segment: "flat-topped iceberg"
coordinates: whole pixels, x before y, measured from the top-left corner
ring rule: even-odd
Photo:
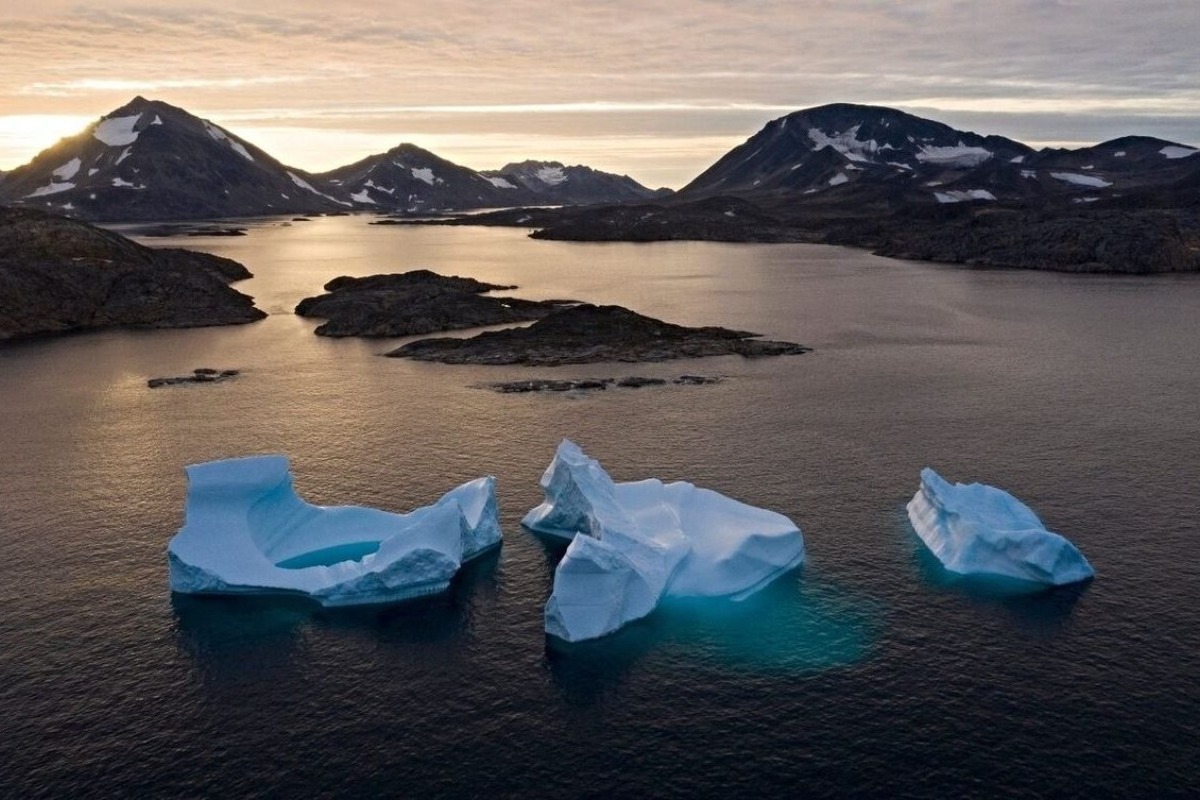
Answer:
[[[541,480],[546,500],[527,514],[522,523],[532,531],[572,539],[555,572],[553,592],[545,607],[546,632],[570,642],[600,637],[650,613],[663,597],[728,597],[741,600],[804,561],[803,536],[797,526],[781,514],[748,505],[686,482],[664,483],[656,479],[616,484],[595,459],[586,456],[575,443],[563,440]]]
[[[921,487],[907,506],[908,516],[919,537],[947,570],[960,574],[1000,576],[1049,585],[1066,585],[1094,577],[1094,570],[1077,548],[1064,537],[1046,529],[1033,510],[1004,490],[981,484],[950,484],[931,468],[921,470]]]
[[[245,594],[300,593],[328,606],[389,602],[442,592],[464,562],[501,542],[494,477],[483,477],[457,487],[430,506],[402,514],[356,506],[323,507],[306,503],[294,490],[286,456],[270,455],[220,460],[186,467],[188,490],[184,525],[168,544],[169,580],[172,591],[193,594]]]

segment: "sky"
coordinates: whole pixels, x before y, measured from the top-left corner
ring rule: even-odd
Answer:
[[[0,170],[13,168],[139,94],[177,105],[227,128],[292,166],[321,172],[409,141],[476,170],[530,158],[561,161],[626,174],[649,186],[678,188],[775,117],[832,101],[888,105],[982,134],[1000,134],[1037,146],[1079,146],[1134,133],[1200,145],[1200,2],[1189,0],[579,0],[422,1],[236,0],[91,0],[0,0]]]

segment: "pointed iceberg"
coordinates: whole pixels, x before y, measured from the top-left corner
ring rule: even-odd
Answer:
[[[947,570],[964,575],[1000,576],[1049,585],[1064,585],[1093,578],[1094,570],[1077,548],[1064,537],[1046,529],[1033,510],[1004,490],[981,484],[950,484],[931,468],[921,470],[921,487],[907,506],[908,516],[919,537]]]
[[[188,491],[184,525],[168,544],[169,580],[172,591],[193,594],[249,594],[294,593],[306,595],[327,606],[390,602],[444,591],[462,563],[497,545],[501,539],[493,477],[482,477],[452,490],[434,504],[403,515],[359,506],[323,507],[306,503],[295,492],[286,456],[271,455],[222,460],[187,466]]]
[[[650,613],[664,596],[745,598],[805,559],[802,532],[784,515],[747,505],[686,482],[664,483],[656,479],[617,483],[575,444],[564,439],[540,481],[546,500],[527,514],[522,523],[531,530],[572,540],[555,573],[553,592],[546,606],[546,632],[570,642],[600,637]]]

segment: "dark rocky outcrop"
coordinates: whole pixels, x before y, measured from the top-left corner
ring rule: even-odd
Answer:
[[[164,377],[152,378],[147,381],[148,388],[161,388],[159,387],[194,383],[203,384],[227,381],[239,375],[241,371],[234,369],[218,370],[210,368],[196,368],[191,375],[172,377]]]
[[[416,270],[404,273],[375,275],[359,278],[341,276],[325,284],[326,294],[303,299],[294,310],[297,315],[327,319],[315,332],[319,335],[334,337],[358,336],[369,337],[393,337],[424,334],[492,325],[525,322],[543,317],[571,301],[530,301],[517,298],[483,296],[487,292],[517,288],[485,283],[471,278],[443,276],[427,270]]]
[[[1059,213],[1008,211],[992,211],[937,225],[908,224],[891,226],[875,252],[891,257],[983,266],[1094,273],[1135,274],[1196,271],[1200,268],[1200,252],[1196,235],[1187,233],[1179,218],[1166,212],[1144,211],[1122,213],[1110,211]]]
[[[637,376],[572,379],[532,379],[485,384],[481,386],[503,394],[605,390],[612,386],[629,389],[666,385],[670,383],[677,385],[705,385],[718,383],[724,380],[718,376],[683,375],[672,379]]]
[[[597,306],[585,304],[562,309],[527,327],[484,333],[465,339],[438,338],[412,342],[389,352],[388,356],[460,364],[518,364],[541,366],[609,361],[644,362],[694,357],[736,354],[749,357],[805,353],[810,349],[794,343],[760,340],[757,334],[716,327],[691,328],[672,324],[641,315],[619,306]]]
[[[265,317],[249,297],[230,288],[226,283],[251,277],[245,267],[229,259],[180,249],[151,249],[138,244],[115,233],[36,210],[0,207],[0,340],[55,333],[113,327],[168,328],[248,323]]]

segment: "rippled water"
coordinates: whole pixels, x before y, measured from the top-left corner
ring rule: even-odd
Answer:
[[[531,241],[509,230],[373,227],[354,217],[254,226],[249,236],[184,242],[243,261],[257,276],[239,286],[274,315],[255,325],[203,330],[90,334],[0,348],[0,756],[0,795],[16,797],[566,797],[853,796],[857,797],[1190,796],[1200,780],[1200,578],[1196,489],[1200,482],[1200,279],[1113,278],[970,270],[891,261],[837,248],[676,243],[588,245]],[[172,598],[166,587],[165,544],[181,522],[185,463],[258,452],[287,452],[306,499],[408,510],[485,471],[498,476],[505,546],[461,575],[448,597],[383,608],[324,611],[293,600]],[[535,482],[561,436],[573,437],[620,479],[683,478],[791,516],[805,531],[809,563],[744,603],[676,601],[612,638],[570,649],[548,644],[540,616],[560,549],[521,530],[519,517],[540,499]],[[616,302],[673,322],[741,327],[816,347],[806,356],[531,370],[426,364],[376,357],[395,342],[319,339],[290,308],[331,278],[421,267],[522,286],[520,296]],[[920,546],[903,513],[925,464],[956,480],[982,480],[1010,489],[1083,549],[1099,576],[1083,588],[1012,597],[948,579]],[[524,377],[674,376],[686,372],[727,375],[724,383],[565,395],[497,395],[475,384]],[[147,390],[145,380],[205,366],[243,370],[235,381]]]

